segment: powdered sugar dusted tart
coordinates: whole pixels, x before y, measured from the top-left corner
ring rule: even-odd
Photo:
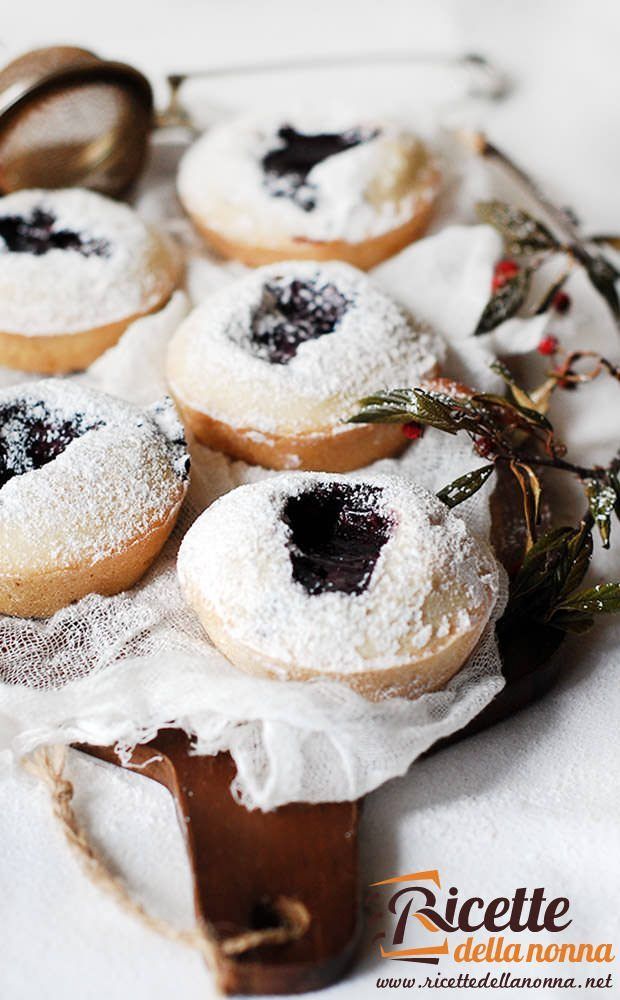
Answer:
[[[91,592],[110,595],[130,587],[148,568],[172,530],[187,488],[189,464],[183,433],[170,398],[144,412],[125,402],[67,381],[45,380],[0,391],[0,613],[28,617],[44,617]]]
[[[222,254],[255,265],[291,258],[342,259],[367,270],[420,236],[428,224],[440,186],[440,174],[436,160],[423,141],[406,128],[387,120],[357,120],[344,112],[298,114],[288,119],[246,116],[211,128],[185,155],[179,171],[178,190],[184,206],[203,235]]]
[[[383,293],[363,273],[343,263],[288,262],[259,269],[215,292],[185,319],[170,343],[167,364],[168,381],[186,423],[201,442],[241,459],[269,467],[345,472],[396,452],[406,443],[399,426],[392,425],[353,425],[344,423],[356,410],[360,398],[382,387],[416,386],[436,373],[444,349],[440,341]]]
[[[239,668],[274,678],[304,680],[323,677],[341,680],[372,700],[393,696],[411,697],[443,687],[467,660],[488,621],[498,593],[498,568],[490,549],[470,533],[464,522],[429,492],[403,479],[377,475],[360,477],[296,473],[280,475],[266,481],[237,488],[214,503],[189,530],[180,548],[177,571],[183,592],[215,645]]]
[[[116,342],[131,321],[162,306],[169,297],[179,276],[179,262],[168,241],[145,224],[131,208],[81,188],[51,191],[35,190],[20,191],[0,199],[0,364],[21,370],[56,373],[82,369]]]

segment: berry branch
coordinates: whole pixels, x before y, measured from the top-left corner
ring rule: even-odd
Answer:
[[[540,391],[530,394],[520,387],[504,364],[496,363],[492,366],[507,384],[509,397],[472,391],[446,379],[436,379],[429,388],[400,389],[376,394],[360,401],[360,411],[349,420],[353,423],[400,423],[409,437],[419,436],[425,426],[453,435],[464,431],[471,439],[474,451],[489,462],[449,483],[437,495],[451,509],[475,494],[501,465],[512,473],[521,493],[526,534],[526,548],[520,568],[514,577],[508,614],[513,617],[525,613],[542,623],[566,630],[581,631],[590,626],[596,614],[620,610],[620,583],[610,583],[585,591],[576,590],[585,575],[592,551],[592,530],[597,527],[603,546],[609,548],[613,513],[620,518],[620,458],[616,457],[606,466],[585,466],[571,462],[545,413],[552,391],[568,378],[576,385],[606,373],[618,380],[618,368],[592,352],[573,352],[552,372]],[[536,538],[540,519],[542,486],[536,470],[553,469],[575,476],[582,484],[589,511],[577,528],[561,528]],[[585,356],[596,359],[590,371],[579,374],[573,366]],[[550,572],[552,581],[545,579]]]
[[[483,311],[474,333],[477,336],[490,332],[501,323],[519,313],[528,298],[534,273],[551,257],[563,255],[566,261],[564,271],[549,288],[538,305],[526,312],[526,316],[540,315],[552,308],[565,313],[570,306],[570,299],[562,289],[572,270],[578,266],[584,268],[593,287],[604,299],[620,330],[620,300],[616,288],[616,282],[620,277],[620,272],[596,247],[592,252],[584,243],[573,238],[568,242],[560,241],[546,225],[523,210],[499,201],[478,202],[477,212],[481,221],[494,227],[503,238],[506,257],[497,263],[492,282],[492,294]]]
[[[532,178],[503,151],[488,141],[483,133],[462,131],[461,138],[471,151],[499,167],[521,188],[550,224],[550,228],[527,213],[500,202],[481,203],[479,210],[484,220],[497,228],[504,237],[507,245],[515,256],[530,256],[542,252],[543,258],[551,252],[563,252],[568,258],[568,271],[576,264],[584,268],[592,285],[605,300],[620,330],[620,301],[615,285],[620,273],[600,251],[601,246],[620,248],[620,240],[615,235],[602,235],[583,237],[579,232],[577,219],[571,210],[559,207],[549,200]],[[541,263],[540,259],[531,263],[528,272],[534,269]],[[523,302],[524,296],[509,315],[514,315]]]

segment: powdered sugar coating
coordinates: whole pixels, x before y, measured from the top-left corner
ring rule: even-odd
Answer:
[[[176,269],[162,238],[148,227],[130,207],[89,191],[78,188],[52,191],[34,190],[19,191],[0,199],[0,217],[17,216],[29,219],[38,208],[56,217],[54,228],[77,232],[87,239],[105,244],[106,253],[87,256],[74,250],[54,248],[41,255],[25,252],[10,252],[4,240],[0,237],[0,331],[35,336],[80,332],[107,325],[153,309],[171,293]]]
[[[178,180],[179,195],[187,210],[211,228],[241,242],[269,247],[289,238],[322,241],[343,240],[354,244],[385,233],[407,222],[420,209],[435,200],[437,183],[437,165],[421,140],[396,122],[356,120],[347,112],[306,112],[285,119],[268,116],[244,116],[213,127],[193,145],[181,162]],[[266,183],[262,161],[265,155],[283,145],[277,133],[286,124],[303,134],[344,133],[354,130],[374,137],[325,159],[312,168],[306,177],[314,192],[315,208],[306,212],[294,198],[273,195],[273,187]]]
[[[194,607],[202,606],[222,620],[234,641],[265,657],[285,674],[288,667],[340,674],[391,668],[447,648],[455,638],[488,620],[499,590],[498,567],[488,546],[472,535],[462,520],[426,490],[399,477],[286,473],[262,482],[239,487],[215,502],[195,523],[184,538],[178,557],[178,576],[186,598]],[[392,524],[390,536],[382,547],[367,588],[359,595],[329,592],[311,595],[293,579],[289,547],[290,530],[280,516],[285,500],[317,485],[333,483],[365,483],[381,490],[377,508]]]
[[[326,432],[353,414],[360,398],[381,388],[415,385],[435,373],[444,355],[443,343],[379,290],[365,274],[344,263],[287,262],[260,268],[214,293],[182,322],[169,347],[167,374],[172,391],[183,404],[237,428],[249,428],[256,432],[285,434]],[[250,339],[251,324],[266,285],[280,278],[307,281],[320,287],[332,283],[346,298],[348,305],[332,333],[299,344],[294,357],[286,364],[272,364],[257,352]]]
[[[1,390],[0,406],[23,400],[35,414],[41,403],[58,418],[73,419],[77,413],[85,425],[94,426],[69,443],[62,453],[44,466],[12,477],[0,490],[0,575],[55,571],[97,561],[115,553],[166,520],[178,509],[187,488],[187,454],[182,430],[169,399],[145,412],[120,400],[70,381],[50,379]],[[18,432],[15,428],[15,447],[19,447]],[[4,447],[12,447],[10,439],[4,441]]]

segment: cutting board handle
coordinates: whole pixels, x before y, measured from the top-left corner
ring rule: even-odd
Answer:
[[[189,738],[178,730],[162,730],[152,742],[136,747],[127,767],[166,786],[174,797],[193,872],[195,904],[198,922],[218,945],[219,958],[216,971],[219,988],[227,994],[292,994],[321,988],[341,977],[353,958],[361,928],[358,859],[358,803],[291,804],[271,812],[249,811],[234,800],[230,788],[235,775],[235,764],[227,752],[211,757],[191,754]],[[85,752],[112,763],[120,763],[112,747],[79,747]]]

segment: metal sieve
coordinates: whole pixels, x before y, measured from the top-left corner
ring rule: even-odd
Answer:
[[[56,46],[30,52],[13,61],[0,72],[0,188],[4,193],[22,188],[43,187],[86,186],[110,195],[121,195],[141,173],[153,124],[153,98],[149,81],[133,67],[117,62],[102,60],[89,51],[69,46]]]

